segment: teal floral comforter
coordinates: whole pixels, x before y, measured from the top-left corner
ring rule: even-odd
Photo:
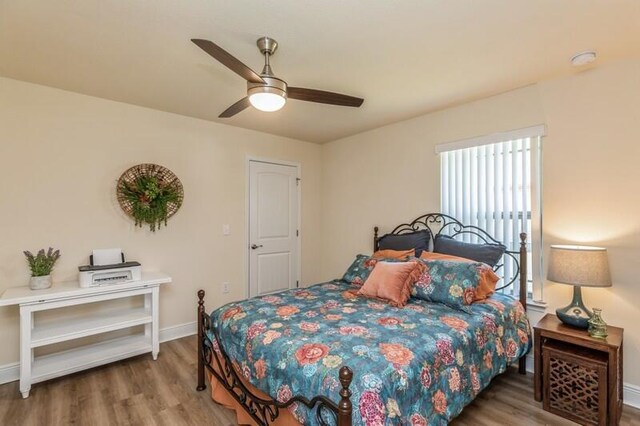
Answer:
[[[236,367],[250,383],[279,401],[285,401],[298,394],[308,397],[324,395],[337,402],[339,388],[338,369],[345,364],[355,372],[351,387],[354,425],[443,425],[456,416],[493,378],[530,349],[531,343],[530,325],[521,303],[508,296],[496,294],[484,301],[472,304],[468,313],[437,303],[412,298],[404,308],[394,308],[382,302],[357,296],[352,290],[359,288],[338,281],[251,299],[223,306],[212,313],[213,324],[217,327],[226,352],[236,363]],[[317,425],[316,418],[305,407],[295,404],[289,409],[302,424]]]

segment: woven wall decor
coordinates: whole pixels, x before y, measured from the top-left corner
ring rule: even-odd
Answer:
[[[183,187],[180,181],[172,171],[162,166],[154,164],[139,164],[128,169],[120,177],[117,184],[117,199],[122,209],[135,220],[137,226],[149,225],[151,232],[167,224],[167,219],[174,215],[182,205],[184,194]]]

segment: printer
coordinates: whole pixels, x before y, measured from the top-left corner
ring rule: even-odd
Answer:
[[[133,261],[125,261],[124,253],[119,249],[105,249],[101,250],[94,250],[90,258],[90,264],[78,267],[79,273],[79,284],[81,288],[85,288],[132,282],[141,280],[141,263]]]

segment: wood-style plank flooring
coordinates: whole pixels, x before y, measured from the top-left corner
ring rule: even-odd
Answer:
[[[23,401],[18,391],[18,383],[14,382],[0,386],[0,425],[38,426],[75,425],[235,425],[235,418],[232,412],[217,405],[211,400],[208,391],[195,392],[195,335],[162,344],[159,359],[154,362],[149,354],[32,386],[31,397]],[[533,400],[531,375],[521,376],[514,370],[500,376],[471,404],[462,413],[452,424],[460,426],[467,425],[479,426],[484,425],[576,425],[571,422],[543,411],[540,404]],[[622,425],[640,426],[640,410],[624,406]]]

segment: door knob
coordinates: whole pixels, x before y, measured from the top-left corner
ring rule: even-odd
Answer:
[[[251,249],[255,250],[256,249],[263,247],[263,245],[259,245],[253,244],[251,245]]]

